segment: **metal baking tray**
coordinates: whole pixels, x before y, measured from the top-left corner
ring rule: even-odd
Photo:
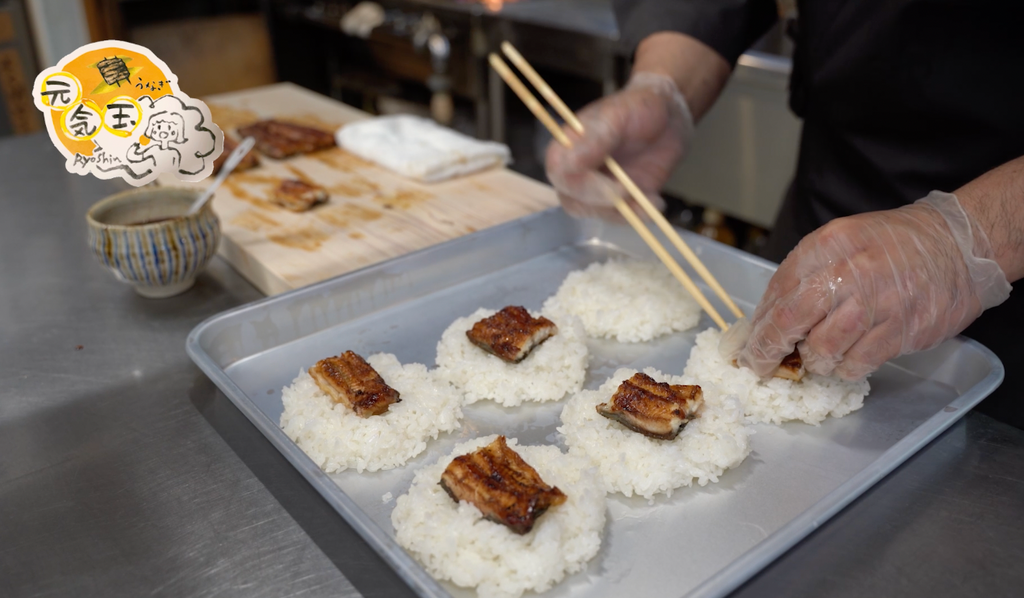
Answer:
[[[422,596],[474,596],[476,592],[433,580],[394,540],[390,516],[395,498],[407,491],[415,470],[449,452],[454,444],[479,435],[503,433],[526,444],[560,443],[555,429],[563,402],[504,408],[485,401],[466,407],[462,430],[429,443],[427,451],[401,468],[385,472],[325,474],[277,427],[282,408],[280,392],[300,371],[325,356],[351,349],[365,355],[380,351],[395,353],[400,361],[434,364],[436,342],[450,322],[483,306],[496,309],[513,303],[537,310],[570,271],[613,256],[655,259],[632,229],[597,222],[575,220],[554,209],[214,316],[193,329],[186,343],[190,357],[362,537]],[[724,596],[800,540],[947,428],[1000,384],[1004,369],[993,353],[974,341],[957,337],[928,352],[893,360],[870,378],[872,390],[862,411],[815,426],[798,423],[756,427],[751,456],[712,485],[681,489],[654,502],[610,494],[608,520],[602,548],[584,571],[570,576],[544,595],[555,597]],[[698,328],[639,345],[590,340],[592,359],[585,387],[593,389],[619,367],[655,367],[667,373],[681,374],[697,332],[712,324],[705,314]],[[683,233],[694,250],[746,312],[750,313],[776,265],[696,235]]]

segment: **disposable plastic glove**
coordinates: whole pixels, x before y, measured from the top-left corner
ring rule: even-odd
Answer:
[[[987,236],[952,194],[933,192],[910,206],[834,220],[803,239],[777,270],[753,316],[750,336],[737,360],[763,377],[771,374],[784,356],[797,347],[808,371],[824,375],[835,374],[844,379],[860,379],[896,356],[931,348],[962,331],[985,310],[1006,301],[1011,287],[995,260]]]
[[[566,212],[577,217],[594,216],[616,221],[622,220],[610,199],[609,192],[622,197],[628,197],[619,183],[608,175],[604,167],[604,159],[610,155],[616,160],[659,210],[666,205],[658,193],[675,166],[684,156],[693,132],[693,120],[688,105],[672,79],[659,74],[640,72],[635,74],[621,91],[586,106],[578,115],[586,131],[582,137],[567,129],[574,147],[566,148],[553,141],[548,147],[546,162],[548,178],[559,193],[559,197]],[[639,206],[632,206],[641,214]]]

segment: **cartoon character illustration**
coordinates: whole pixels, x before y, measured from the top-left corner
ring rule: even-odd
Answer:
[[[128,161],[136,164],[151,159],[156,170],[165,171],[176,169],[181,162],[181,152],[174,146],[180,146],[186,142],[184,130],[184,119],[180,114],[163,111],[151,115],[144,134],[151,142],[143,150],[138,142],[129,148],[127,156]]]
[[[176,96],[167,95],[154,100],[144,96],[139,101],[143,114],[150,114],[143,135],[147,142],[140,139],[128,147],[125,156],[127,163],[118,166],[128,169],[133,177],[145,177],[152,172],[174,172],[180,179],[195,175],[207,169],[217,145],[217,139],[200,110],[186,103]]]

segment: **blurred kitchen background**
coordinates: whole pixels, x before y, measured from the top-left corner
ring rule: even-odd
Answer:
[[[288,80],[374,114],[419,113],[475,137],[505,142],[512,148],[515,170],[544,181],[543,154],[550,136],[487,66],[486,56],[504,40],[511,41],[575,110],[621,86],[628,74],[630,57],[620,43],[610,0],[403,0],[370,2],[287,0],[0,0],[0,137],[43,131],[41,116],[33,106],[29,90],[36,74],[85,42],[116,38],[148,46],[177,73],[182,90],[196,98]],[[739,61],[731,81],[715,107],[699,125],[693,149],[664,190],[673,222],[756,253],[765,239],[795,167],[800,123],[786,106],[791,47],[782,21]]]

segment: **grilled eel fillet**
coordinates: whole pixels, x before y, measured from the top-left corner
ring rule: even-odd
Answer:
[[[596,410],[601,415],[617,421],[632,430],[653,438],[668,440],[674,439],[688,422],[696,417],[703,402],[703,395],[700,386],[672,385],[657,382],[645,373],[638,373],[621,384],[609,402],[597,405]]]
[[[795,347],[793,352],[785,357],[780,364],[779,368],[773,374],[774,377],[792,380],[797,382],[801,381],[805,373],[801,357],[798,350]]]
[[[264,120],[240,128],[236,131],[241,138],[251,136],[255,138],[257,149],[266,156],[276,159],[282,159],[297,154],[311,152],[336,146],[335,138],[333,134],[317,129],[274,120]]]
[[[239,144],[226,134],[223,143],[223,152],[214,162],[214,167],[213,174],[217,175],[229,156]],[[241,172],[259,166],[259,160],[256,152],[250,150],[242,159],[235,168],[233,172]]]
[[[476,323],[466,334],[470,341],[477,346],[509,363],[519,363],[537,346],[558,332],[557,326],[545,317],[533,318],[526,309],[520,306],[507,306],[495,314]]]
[[[528,464],[513,450],[508,447],[504,436],[499,436],[492,443],[473,452],[455,458],[441,475],[440,486],[456,501],[464,500],[476,506],[487,519],[503,524],[516,533],[522,535],[530,531],[538,518],[549,508],[564,503],[568,497],[557,488],[545,484],[535,469]]]
[[[388,386],[380,376],[362,357],[351,351],[346,351],[341,356],[324,358],[308,370],[317,385],[336,403],[342,403],[350,408],[360,417],[366,418],[373,415],[379,415],[387,411],[390,405],[401,401],[399,392]]]
[[[797,382],[801,381],[806,372],[803,366],[802,359],[798,351],[795,347],[792,353],[783,358],[778,368],[773,372],[772,377],[791,380]],[[733,360],[732,365],[738,367],[736,360]]]
[[[307,211],[317,204],[328,201],[329,196],[326,190],[318,186],[296,180],[283,180],[275,189],[272,198],[272,202],[293,212],[300,212]]]

